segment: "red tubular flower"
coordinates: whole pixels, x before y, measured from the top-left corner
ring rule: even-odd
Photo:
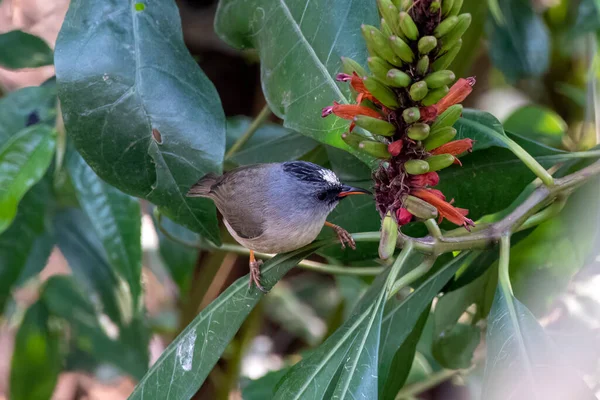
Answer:
[[[472,149],[474,140],[468,138],[466,139],[457,140],[449,142],[431,151],[431,154],[435,155],[444,154],[450,154],[456,157],[466,152],[470,152]]]
[[[407,224],[411,222],[413,216],[407,209],[403,208],[399,208],[396,213],[397,220],[399,225],[402,226]]]
[[[372,101],[376,100],[372,94],[367,90],[364,84],[363,79],[360,78],[356,72],[352,72],[354,73],[351,75],[343,73],[339,73],[336,77],[336,80],[343,82],[348,82],[349,80],[352,87],[358,94],[356,100],[357,104],[361,104],[362,100],[367,99]]]
[[[440,114],[444,112],[448,108],[453,105],[458,104],[465,100],[472,91],[476,81],[475,77],[471,77],[466,79],[460,78],[451,88],[448,94],[443,98],[435,105],[437,109],[437,113]]]
[[[440,217],[440,221],[444,218],[455,224],[464,226],[468,230],[470,230],[470,226],[475,226],[474,222],[470,219],[466,218],[468,214],[468,210],[453,207],[450,203],[446,202],[445,198],[441,192],[435,193],[433,189],[413,189],[411,194],[433,205],[438,211]]]
[[[363,115],[381,119],[382,115],[378,112],[370,108],[364,106],[356,105],[350,105],[344,104],[344,105],[334,102],[334,105],[323,108],[322,113],[322,117],[325,117],[333,113],[337,116],[348,120],[352,120],[355,116],[359,115]]]
[[[411,176],[411,185],[416,187],[435,186],[439,183],[439,175],[435,172],[429,172],[424,174]]]

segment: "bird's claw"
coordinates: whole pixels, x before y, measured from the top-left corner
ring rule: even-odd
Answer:
[[[345,249],[347,243],[353,250],[356,250],[356,245],[354,240],[350,233],[344,229],[339,226],[336,225],[333,229],[334,229],[337,236],[341,244],[342,249]]]
[[[260,280],[261,274],[260,270],[260,266],[263,264],[263,260],[256,260],[249,263],[250,268],[249,287],[251,288],[253,284],[263,293],[268,293],[268,291],[261,285]]]

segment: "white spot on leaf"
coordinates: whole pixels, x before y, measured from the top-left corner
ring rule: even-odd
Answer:
[[[192,366],[194,351],[197,336],[196,331],[192,330],[187,333],[179,344],[177,348],[177,358],[179,359],[181,367],[184,371],[190,371],[192,368]]]

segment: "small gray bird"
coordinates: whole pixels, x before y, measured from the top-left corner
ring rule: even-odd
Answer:
[[[277,253],[292,251],[310,243],[317,237],[324,225],[334,229],[343,247],[347,244],[354,249],[356,245],[350,234],[342,228],[326,221],[328,215],[345,196],[359,194],[372,194],[368,191],[342,184],[334,172],[309,162],[296,161],[281,163],[257,164],[239,167],[220,176],[211,173],[204,176],[187,193],[187,197],[204,197],[212,199],[223,216],[225,226],[237,242],[250,250],[250,285],[255,284],[261,291],[265,291],[260,282],[260,266],[263,261],[255,259],[254,252]]]

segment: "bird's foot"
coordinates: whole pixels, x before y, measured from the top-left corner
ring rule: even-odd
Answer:
[[[249,265],[250,269],[249,286],[250,288],[254,284],[258,289],[264,293],[269,292],[261,285],[260,280],[261,274],[260,267],[263,263],[263,261],[258,259],[250,262]]]
[[[356,250],[356,245],[354,240],[350,233],[341,227],[333,224],[330,224],[331,228],[334,229],[335,232],[341,244],[342,249],[346,248],[346,244],[354,250]]]

